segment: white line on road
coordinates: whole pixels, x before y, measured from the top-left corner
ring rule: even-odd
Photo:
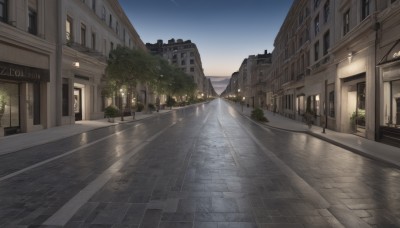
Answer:
[[[86,144],[75,149],[71,150],[67,152],[54,157],[48,159],[25,168],[7,175],[0,178],[0,182],[8,179],[28,171],[46,164],[53,161],[61,158],[76,152],[80,150],[93,145],[114,136],[115,135],[121,134],[121,133],[126,131],[130,129],[130,128],[123,130],[107,136],[99,139],[90,143]],[[143,124],[138,124],[133,127],[137,127],[141,125]]]
[[[55,213],[43,223],[43,225],[56,226],[64,226],[72,217],[84,204],[88,202],[90,198],[112,178],[113,174],[117,173],[129,160],[133,156],[145,146],[158,137],[168,129],[176,124],[176,121],[170,125],[153,136],[148,140],[144,141],[138,145],[128,149],[128,151],[133,150],[128,153],[123,155],[120,159],[113,164],[93,181],[90,183],[70,200],[65,204]]]

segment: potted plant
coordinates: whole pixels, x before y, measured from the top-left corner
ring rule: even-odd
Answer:
[[[119,112],[119,110],[116,106],[112,105],[111,105],[105,108],[105,117],[108,118],[108,122],[114,123],[114,118],[118,116]]]

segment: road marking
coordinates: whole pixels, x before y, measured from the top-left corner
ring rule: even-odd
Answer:
[[[119,160],[114,163],[94,180],[78,193],[49,218],[41,225],[58,226],[64,226],[72,217],[84,204],[88,202],[90,198],[112,178],[114,174],[120,170],[129,160],[133,156],[145,146],[152,142],[148,140],[141,142],[141,144],[133,146],[127,150],[129,151],[133,149],[133,151],[123,155]],[[175,122],[170,125],[157,133],[149,139],[154,140],[171,127],[177,123]]]
[[[0,182],[16,176],[23,173],[33,169],[39,167],[48,163],[66,156],[74,153],[80,150],[93,145],[100,142],[112,137],[115,135],[118,135],[126,131],[131,129],[132,128],[127,128],[127,129],[117,132],[92,142],[76,148],[67,152],[54,157],[48,159],[25,168],[7,175],[0,178]],[[144,124],[138,124],[132,127],[137,127]]]
[[[286,175],[291,183],[299,192],[303,197],[311,202],[319,209],[326,209],[330,207],[330,203],[317,191],[311,186],[302,178],[294,171],[280,159],[271,151],[264,146],[254,135],[252,132],[251,132],[244,126],[239,122],[238,122],[246,132],[258,146],[262,149],[269,159],[274,162],[277,166],[281,168],[282,172]]]

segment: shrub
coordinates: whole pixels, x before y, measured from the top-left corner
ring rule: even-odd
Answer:
[[[175,99],[174,99],[170,96],[168,96],[166,102],[166,103],[168,107],[173,107],[171,106],[175,105],[176,102]]]
[[[149,102],[148,107],[150,111],[155,111],[156,109],[154,104],[150,103]]]
[[[140,112],[144,109],[144,105],[141,103],[137,103],[136,107],[136,111],[139,112]]]
[[[255,108],[251,113],[251,118],[257,121],[266,122],[268,122],[267,118],[264,115],[264,111],[259,108]]]
[[[111,106],[106,107],[104,111],[105,117],[108,118],[112,118],[117,117],[119,113],[119,109],[115,106],[113,105],[109,105]]]

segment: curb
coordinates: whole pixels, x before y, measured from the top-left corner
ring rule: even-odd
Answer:
[[[398,169],[400,169],[400,164],[396,164],[389,161],[378,156],[372,155],[368,153],[362,151],[350,146],[344,144],[339,142],[320,135],[313,132],[309,130],[301,131],[303,130],[297,130],[281,128],[274,126],[272,126],[267,123],[265,123],[257,122],[253,120],[248,116],[241,112],[235,109],[239,114],[245,117],[253,122],[266,127],[269,128],[290,132],[307,134],[314,137],[332,144],[341,148],[349,151],[359,155],[385,164],[391,167]]]

